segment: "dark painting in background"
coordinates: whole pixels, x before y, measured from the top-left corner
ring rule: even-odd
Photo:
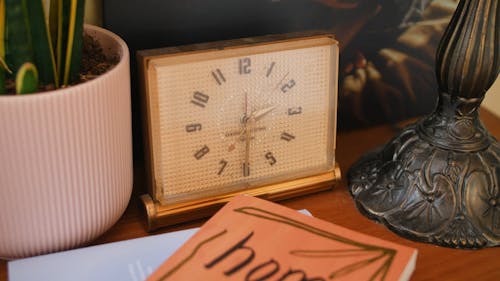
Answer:
[[[121,36],[128,43],[132,55],[138,50],[271,34],[312,30],[330,30],[336,35],[341,47],[340,62],[338,123],[341,130],[384,123],[395,123],[403,119],[429,113],[433,109],[437,95],[437,86],[434,73],[434,57],[438,42],[459,0],[228,0],[105,0],[103,4],[103,16],[104,26]],[[133,102],[135,143],[139,142],[140,131],[139,104],[136,90],[134,90]],[[134,56],[132,58],[132,81],[137,81]]]

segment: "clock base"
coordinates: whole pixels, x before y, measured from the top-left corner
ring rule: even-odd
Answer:
[[[147,231],[152,231],[159,228],[180,223],[211,216],[234,196],[242,194],[258,197],[273,201],[277,201],[321,191],[331,189],[336,182],[340,181],[341,177],[340,167],[336,163],[335,168],[324,173],[266,186],[225,194],[182,203],[171,204],[165,205],[154,199],[148,194],[142,195],[141,199],[147,218]]]

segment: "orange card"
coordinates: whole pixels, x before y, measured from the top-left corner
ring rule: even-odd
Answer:
[[[237,196],[206,222],[198,232],[181,247],[148,278],[149,281],[164,280],[300,280],[316,281],[325,280],[408,280],[415,267],[417,250],[346,229],[316,218],[301,214],[293,210],[274,203],[248,196]]]

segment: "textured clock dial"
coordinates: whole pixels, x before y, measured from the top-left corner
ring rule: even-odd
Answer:
[[[301,177],[331,169],[334,164],[335,110],[336,101],[335,92],[337,47],[330,45],[278,50],[270,52],[219,57],[215,56],[193,60],[180,58],[178,63],[158,62],[151,65],[155,83],[151,83],[152,103],[158,105],[151,111],[158,116],[153,131],[155,174],[158,198],[168,203],[237,190]]]

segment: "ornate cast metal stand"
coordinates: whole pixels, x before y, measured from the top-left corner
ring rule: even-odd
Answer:
[[[435,112],[417,123],[406,128],[384,147],[361,158],[349,171],[349,189],[360,211],[370,218],[380,221],[396,233],[410,239],[456,248],[480,248],[500,245],[500,145],[483,126],[478,116],[478,109],[488,88],[492,85],[498,75],[500,67],[500,7],[497,0],[461,0],[459,5],[440,43],[436,58],[436,69],[440,92]]]

